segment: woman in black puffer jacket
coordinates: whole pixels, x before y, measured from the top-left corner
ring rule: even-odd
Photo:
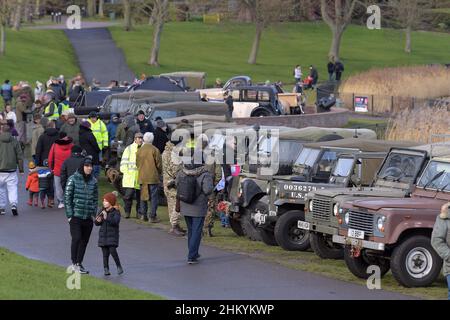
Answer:
[[[119,245],[119,235],[120,213],[116,208],[117,196],[113,193],[106,193],[103,198],[103,208],[97,216],[95,220],[95,225],[100,226],[99,235],[98,246],[102,248],[104,269],[104,275],[106,276],[110,275],[109,266],[109,256],[112,255],[117,267],[118,273],[119,275],[123,273],[119,257],[116,249]]]

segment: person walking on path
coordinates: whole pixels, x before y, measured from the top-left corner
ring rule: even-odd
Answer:
[[[71,156],[62,163],[60,174],[61,186],[64,191],[65,189],[68,178],[75,173],[84,161],[85,157],[82,154],[83,149],[79,146],[77,145],[73,145],[71,149]]]
[[[136,163],[136,159],[137,153],[143,142],[143,134],[139,132],[135,134],[134,143],[125,148],[124,152],[123,152],[120,164],[120,170],[123,174],[122,182],[122,186],[124,190],[124,196],[123,196],[125,208],[125,217],[126,219],[130,218],[132,205],[134,197],[136,200],[136,219],[140,217],[140,207],[141,196],[138,175],[138,169]]]
[[[68,113],[67,117],[67,121],[61,126],[60,130],[61,132],[65,132],[68,136],[72,138],[73,142],[75,145],[79,145],[79,137],[80,125],[77,118],[76,118],[75,114],[72,113]]]
[[[344,72],[344,67],[343,63],[339,60],[337,62],[336,60],[335,67],[336,77],[336,81],[340,81],[342,76],[343,70]]]
[[[64,195],[65,207],[65,211],[70,227],[70,233],[72,238],[71,247],[71,251],[72,269],[83,274],[90,273],[84,268],[82,264],[86,249],[89,241],[93,226],[93,221],[96,215],[98,207],[98,187],[97,180],[93,175],[93,166],[91,158],[87,157],[82,164],[76,173],[69,177]]]
[[[164,121],[159,119],[156,123],[157,128],[156,129],[154,134],[154,138],[153,145],[158,149],[160,153],[163,153],[167,142],[169,141],[169,131],[168,127]]]
[[[70,157],[72,148],[74,146],[72,142],[72,138],[68,137],[65,132],[59,132],[59,138],[52,146],[49,153],[48,163],[51,170],[54,175],[54,183],[55,197],[58,203],[58,209],[64,208],[64,191],[61,184],[61,168],[64,161]]]
[[[136,164],[138,171],[138,180],[140,185],[141,195],[141,208],[142,220],[147,221],[148,219],[147,214],[149,197],[151,202],[150,222],[157,223],[161,221],[157,217],[157,209],[159,201],[159,190],[160,176],[162,172],[161,155],[158,149],[152,144],[154,138],[153,133],[148,132],[144,134],[143,139],[144,143],[138,150],[136,156]]]
[[[48,166],[48,161],[49,160],[45,159],[42,166],[35,168],[38,174],[39,190],[39,194],[41,209],[45,209],[45,200],[47,197],[47,206],[52,209],[54,205],[54,180],[53,175],[51,171]]]
[[[184,216],[188,229],[188,264],[194,264],[198,263],[200,241],[201,243],[203,225],[208,208],[208,196],[213,192],[213,178],[204,163],[198,164],[194,163],[195,155],[189,163],[184,163],[182,169],[178,172],[176,180],[177,194],[177,200],[180,202],[176,209]],[[197,144],[196,149],[201,148],[201,142]]]
[[[181,166],[175,162],[172,158],[175,146],[179,141],[173,141],[175,142],[169,141],[166,145],[164,152],[162,154],[162,162],[163,178],[164,192],[167,199],[167,205],[169,218],[171,226],[169,233],[175,236],[184,236],[186,232],[185,230],[181,228],[180,223],[181,217],[180,213],[175,210],[176,204],[176,193],[175,182],[177,174],[181,168]]]
[[[38,206],[39,190],[39,183],[38,172],[36,171],[31,171],[36,168],[35,162],[31,161],[30,161],[28,165],[30,171],[27,178],[26,185],[26,189],[29,193],[29,199],[27,203],[30,207],[31,206],[33,205]]]
[[[330,60],[327,65],[327,69],[329,77],[329,81],[332,81],[333,80],[333,76],[335,71],[335,64],[333,60],[334,59],[330,59]]]
[[[98,118],[98,112],[92,111],[89,115],[88,121],[91,126],[90,128],[97,142],[98,146],[101,151],[101,154],[105,154],[109,145],[108,133],[107,128],[104,122]],[[97,178],[100,173],[100,163],[94,165],[94,174]],[[101,155],[99,155],[99,162],[101,159]]]
[[[445,204],[441,207],[441,211],[439,215],[436,220],[432,233],[431,242],[432,246],[437,253],[443,260],[443,273],[446,278],[448,286],[448,300],[450,300],[450,212],[450,202]]]
[[[50,149],[53,144],[59,137],[58,131],[55,127],[55,121],[49,121],[45,130],[43,134],[39,138],[36,145],[36,154],[35,152],[36,157],[37,165],[42,167],[44,159],[48,159]]]
[[[103,196],[103,206],[101,211],[97,216],[94,222],[96,226],[100,226],[99,233],[98,245],[102,250],[103,257],[104,275],[107,276],[111,275],[109,268],[109,256],[112,255],[117,267],[117,271],[119,275],[124,272],[117,252],[117,248],[119,245],[119,228],[121,216],[117,204],[117,199],[115,193],[108,193]]]
[[[0,127],[0,215],[4,215],[6,207],[6,194],[7,194],[12,213],[15,217],[18,215],[18,181],[17,168],[22,173],[24,172],[23,165],[23,154],[19,142],[13,138],[10,132],[11,128],[10,124],[2,123]]]

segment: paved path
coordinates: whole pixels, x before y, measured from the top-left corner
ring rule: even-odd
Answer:
[[[123,52],[115,44],[107,27],[114,25],[117,23],[81,21],[81,29],[69,30],[66,26],[65,19],[63,19],[63,23],[59,24],[29,27],[33,29],[41,29],[64,30],[75,51],[81,71],[90,85],[93,78],[99,80],[103,86],[108,85],[111,80],[125,81],[132,82],[135,77],[134,73],[128,68]]]
[[[274,264],[237,254],[202,245],[201,250],[202,257],[199,265],[187,265],[186,260],[187,247],[185,238],[176,238],[161,230],[151,228],[123,219],[121,225],[121,235],[119,253],[126,273],[118,277],[113,266],[110,280],[131,287],[151,292],[173,299],[410,299],[411,297],[384,291],[371,291],[362,286],[331,279],[310,273],[293,270]],[[0,216],[0,245],[27,257],[52,263],[66,267],[70,262],[70,247],[69,226],[65,217],[63,210],[32,208],[25,204],[26,194],[23,187],[25,177],[21,177],[19,216],[13,218],[8,209],[7,216]],[[98,228],[94,227],[93,233],[89,244],[84,263],[94,276],[103,278],[101,251],[97,246]],[[111,266],[115,265],[111,259]]]

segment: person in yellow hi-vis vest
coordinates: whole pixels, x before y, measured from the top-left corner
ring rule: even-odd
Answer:
[[[100,161],[104,154],[106,153],[109,143],[107,127],[103,121],[99,119],[97,111],[90,112],[88,117],[88,121],[91,125],[91,130],[94,136],[101,151]],[[100,172],[100,165],[95,165],[93,174],[97,178]]]
[[[120,170],[123,174],[122,182],[122,186],[124,190],[125,195],[123,196],[124,202],[125,218],[127,219],[130,217],[133,200],[136,197],[136,218],[139,219],[140,217],[140,200],[141,196],[140,191],[140,186],[138,178],[138,170],[136,162],[136,156],[138,149],[142,146],[143,142],[143,134],[139,132],[134,135],[134,142],[125,149],[122,155],[120,166]]]
[[[43,105],[45,106],[44,111],[44,117],[48,118],[48,120],[53,121],[51,120],[56,121],[58,120],[60,116],[58,108],[58,105],[56,104],[54,95],[48,92],[44,95],[43,100]]]

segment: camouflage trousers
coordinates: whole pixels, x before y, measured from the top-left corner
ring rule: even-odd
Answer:
[[[179,224],[181,219],[181,215],[180,213],[175,211],[176,203],[176,190],[174,189],[168,189],[165,184],[164,187],[164,192],[166,196],[167,200],[167,207],[169,218],[172,227]]]
[[[208,209],[207,214],[205,217],[204,227],[204,231],[208,230],[208,228],[213,228],[215,222],[217,217],[216,209],[217,203],[217,198],[215,194],[214,193],[209,196],[208,201]]]

